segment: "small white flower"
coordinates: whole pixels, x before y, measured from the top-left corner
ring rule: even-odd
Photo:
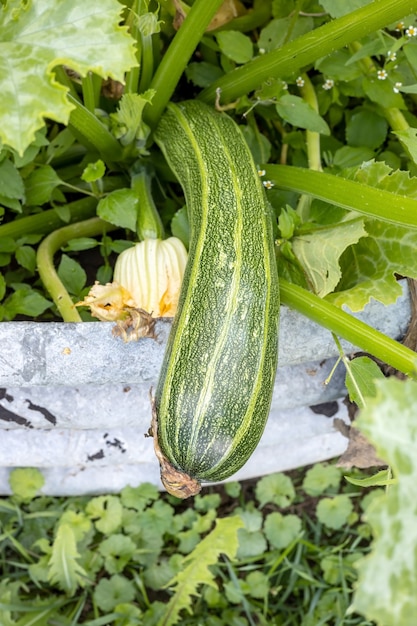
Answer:
[[[260,177],[265,176],[266,172],[264,169],[259,169],[258,172],[258,174]]]
[[[305,83],[304,79],[300,76],[296,78],[296,85],[299,87],[303,87]]]
[[[400,21],[402,22],[398,22],[395,28],[395,31],[398,32],[399,32],[404,29],[405,25],[404,22]]]
[[[263,184],[266,189],[271,189],[274,185],[274,183],[272,181],[268,180],[267,181],[263,181]]]
[[[388,51],[386,56],[388,61],[396,61],[397,57],[396,52]]]
[[[384,69],[377,71],[377,78],[380,80],[385,80],[388,76],[388,74],[386,70]]]
[[[393,88],[393,90],[395,93],[399,93],[400,89],[401,85],[402,87],[402,82],[396,82]]]
[[[265,52],[266,52],[264,48],[259,48],[259,54],[265,54]]]
[[[282,85],[282,89],[284,90],[288,90],[288,84],[285,82],[283,82]]]
[[[413,37],[417,36],[417,27],[411,25],[406,29],[405,33],[407,37]]]
[[[329,90],[333,88],[334,84],[334,80],[332,79],[326,79],[326,80],[322,86],[324,90]]]

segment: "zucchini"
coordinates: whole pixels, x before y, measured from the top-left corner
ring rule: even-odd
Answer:
[[[279,289],[270,210],[260,178],[245,140],[239,128],[231,118],[198,101],[169,105],[156,130],[155,139],[184,191],[190,225],[189,257],[180,294],[179,305],[169,338],[153,403],[153,419],[151,431],[154,437],[155,450],[161,465],[161,479],[166,489],[178,497],[187,497],[200,491],[200,481],[220,481],[234,474],[248,459],[258,444],[268,417],[277,364],[279,308]]]

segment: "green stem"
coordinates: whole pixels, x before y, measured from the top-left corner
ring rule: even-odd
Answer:
[[[34,215],[18,218],[12,222],[0,225],[0,239],[7,237],[16,238],[20,236],[35,233],[48,233],[63,226],[63,220],[56,209],[50,209]],[[69,220],[70,223],[77,222],[94,216],[96,212],[97,200],[91,197],[87,197],[68,204],[65,208],[68,212]]]
[[[281,299],[282,303],[296,310],[332,332],[348,341],[364,351],[369,353],[400,371],[413,378],[417,379],[417,357],[416,353],[337,307],[300,287],[292,284],[282,279],[280,283]]]
[[[130,34],[136,42],[136,58],[138,62],[138,66],[132,68],[126,75],[125,93],[137,93],[138,91],[140,70],[141,52],[141,35],[138,26],[139,5],[141,4],[141,0],[135,0],[129,11],[126,23],[129,29]]]
[[[161,219],[154,202],[151,189],[151,176],[144,168],[140,172],[132,177],[132,189],[137,193],[138,201],[137,232],[139,240],[152,239],[162,239],[164,236],[164,230]]]
[[[153,48],[152,35],[145,35],[141,34],[141,47],[142,51],[141,58],[141,69],[139,87],[139,93],[142,93],[147,90],[152,80],[153,73],[154,67]]]
[[[317,171],[322,171],[320,144],[320,134],[317,132],[306,130],[306,138],[308,161],[309,170],[310,169]],[[319,113],[319,109],[317,97],[314,87],[307,74],[303,72],[302,77],[304,81],[304,85],[299,89],[304,100],[313,108],[315,112]]]
[[[306,129],[306,140],[308,163],[309,169],[317,171],[322,171],[320,144],[320,134]],[[304,81],[304,85],[299,89],[304,100],[318,113],[319,109],[316,92],[312,83],[306,73],[302,73],[302,77]],[[297,211],[304,222],[308,221],[308,217],[310,212],[310,208],[312,199],[310,195],[302,194],[298,202]]]
[[[405,117],[401,111],[397,108],[381,108],[384,115],[392,130],[408,130],[410,127]]]
[[[109,224],[97,217],[72,224],[58,229],[49,234],[41,243],[38,248],[37,255],[37,265],[40,277],[43,283],[45,288],[49,293],[62,317],[65,322],[81,322],[82,320],[72,300],[60,279],[55,269],[53,261],[54,255],[68,240],[81,237],[92,237],[101,234],[105,228],[106,231],[115,230],[116,226]]]
[[[93,72],[88,72],[86,76],[81,79],[84,105],[93,115],[98,104],[99,100],[102,81],[101,77],[92,73]]]
[[[417,0],[374,0],[373,2],[342,17],[336,19],[284,45],[280,48],[258,57],[215,81],[198,96],[201,100],[211,103],[215,101],[217,88],[222,91],[222,101],[229,102],[257,88],[261,83],[270,78],[288,76],[302,68],[310,66],[314,61],[344,47],[354,40],[359,39],[385,26],[417,11]]]
[[[68,75],[63,66],[59,65],[54,68],[53,70],[57,80],[68,89],[68,91],[75,100],[80,101],[79,96],[73,82]]]
[[[309,194],[315,197],[346,209],[351,210],[392,223],[417,228],[417,201],[411,198],[375,188],[368,185],[334,176],[330,174],[287,165],[265,165],[266,176],[278,186],[283,189]]]
[[[183,23],[171,42],[149,86],[157,92],[152,102],[152,106],[146,107],[144,113],[144,119],[151,127],[155,127],[174,91],[180,78],[208,25],[224,0],[196,0]]]
[[[68,99],[75,107],[70,115],[69,127],[83,145],[85,145],[89,148],[99,152],[108,165],[122,158],[122,149],[119,143],[115,138],[99,120],[95,115],[70,95],[69,94]]]

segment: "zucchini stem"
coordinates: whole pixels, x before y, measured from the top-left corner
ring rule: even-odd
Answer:
[[[342,17],[335,19],[296,39],[285,44],[281,47],[256,58],[215,81],[200,93],[199,98],[205,102],[210,103],[214,102],[217,88],[221,88],[223,101],[228,102],[236,99],[256,89],[266,80],[277,77],[289,76],[302,68],[310,66],[316,60],[342,48],[357,39],[361,39],[370,33],[417,11],[417,0],[373,0],[375,1]]]
[[[370,217],[380,219],[393,224],[417,228],[417,203],[415,199],[380,189],[354,181],[345,179],[326,173],[293,166],[268,164],[263,166],[266,172],[266,176],[280,188],[308,194],[337,206],[364,214]]]
[[[189,13],[171,42],[158,67],[153,77],[150,88],[155,90],[156,94],[151,106],[145,108],[144,115],[145,121],[152,127],[156,126],[177,85],[180,78],[187,65],[190,58],[200,41],[208,25],[224,0],[196,0]]]
[[[300,287],[281,279],[280,284],[281,299],[282,303],[298,311],[310,319],[353,344],[362,350],[369,353],[398,370],[417,380],[417,355],[413,351],[328,302]]]

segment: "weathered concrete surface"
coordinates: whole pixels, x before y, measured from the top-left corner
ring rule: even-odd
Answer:
[[[136,485],[148,481],[160,486],[158,465],[153,450],[152,440],[145,437],[151,418],[149,389],[156,384],[170,327],[170,321],[160,320],[157,324],[158,340],[145,339],[127,344],[112,335],[113,324],[81,324],[14,322],[0,324],[0,494],[9,494],[8,475],[14,467],[40,467],[45,477],[44,494],[67,495],[119,492],[126,484]],[[289,469],[337,456],[345,450],[348,441],[333,427],[333,417],[347,420],[347,411],[341,400],[345,394],[343,365],[339,365],[329,383],[325,384],[336,360],[337,352],[331,333],[295,312],[282,306],[280,333],[279,365],[268,424],[259,446],[249,461],[231,480],[243,479]],[[385,307],[373,301],[359,317],[393,338],[401,338],[407,329],[410,316],[409,296],[404,282],[404,294],[393,306]],[[345,352],[354,352],[356,348],[344,342]],[[329,403],[317,412],[308,407]]]
[[[125,384],[142,383],[155,384],[158,376],[171,323],[167,320],[159,320],[156,325],[157,339],[142,339],[137,342],[124,343],[122,339],[112,336],[113,323],[58,323],[6,322],[0,323],[0,386],[65,386],[74,387],[80,385],[121,383]],[[284,366],[337,356],[337,350],[330,332],[296,312],[285,307],[281,307],[279,354],[279,366]],[[386,307],[373,300],[357,317],[391,337],[398,338],[404,334],[410,318],[410,308],[408,291],[404,282],[404,294],[393,305]],[[342,341],[345,352],[350,352],[355,349],[352,345]]]

